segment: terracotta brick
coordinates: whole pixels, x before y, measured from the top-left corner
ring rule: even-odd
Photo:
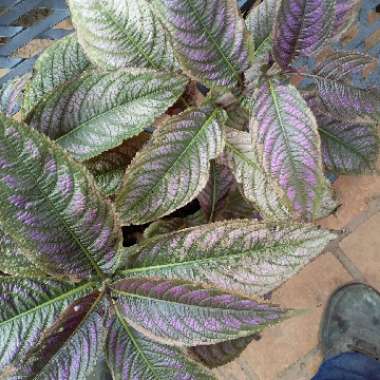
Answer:
[[[264,331],[260,341],[251,343],[238,360],[233,365],[237,366],[241,363],[249,363],[254,370],[260,380],[269,380],[276,379],[278,375],[317,346],[319,334],[319,326],[322,313],[329,295],[339,286],[352,280],[350,276],[332,254],[328,253],[320,257],[302,271],[273,293],[271,302],[289,308],[304,309],[305,313]],[[250,379],[239,374],[238,379],[243,380]],[[219,372],[224,373],[222,368]]]
[[[380,213],[374,216],[360,226],[350,235],[341,242],[340,245],[344,252],[352,261],[363,274],[366,281],[380,290]]]
[[[353,219],[358,215],[366,210],[368,206],[368,202],[373,198],[380,195],[380,176],[362,175],[364,176],[341,176],[334,184],[334,188],[342,205],[335,214],[319,221],[319,224],[326,228],[337,229],[342,229]]]

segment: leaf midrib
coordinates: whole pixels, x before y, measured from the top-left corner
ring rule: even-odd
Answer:
[[[248,158],[246,154],[245,154],[237,148],[227,140],[226,141],[226,146],[229,149],[237,156],[243,161],[256,170],[262,172],[262,171],[258,164],[255,163],[255,162]]]
[[[255,253],[261,254],[269,250],[271,251],[275,249],[289,248],[293,246],[298,249],[302,244],[306,242],[305,240],[295,240],[291,242],[293,244],[277,243],[270,246],[262,246],[255,249],[255,247],[243,251],[242,249],[236,249],[240,253],[229,254],[229,253],[222,256],[216,256],[188,261],[166,264],[154,265],[146,267],[134,268],[127,269],[120,272],[121,274],[126,275],[148,271],[155,270],[159,270],[169,268],[206,264],[212,262],[229,261],[229,260],[241,257],[251,256]],[[290,254],[287,256],[292,257],[296,255],[294,255]]]
[[[154,367],[146,356],[143,350],[139,344],[138,343],[125,320],[122,315],[117,305],[114,302],[114,308],[117,318],[131,340],[132,343],[138,352],[140,356],[141,356],[153,375],[154,379],[159,380],[160,380],[160,378],[156,372],[155,368]]]
[[[272,37],[273,36],[269,35],[261,42],[253,53],[253,58],[257,59],[260,58],[267,49],[269,54],[272,42]]]
[[[52,304],[60,301],[70,297],[72,295],[76,293],[78,293],[87,288],[95,288],[95,283],[93,282],[89,282],[79,287],[72,289],[68,292],[64,293],[59,296],[48,301],[38,305],[11,318],[5,321],[1,322],[0,323],[0,328],[4,325],[5,325],[25,316],[36,312],[41,309],[47,307]]]
[[[303,208],[305,208],[307,204],[306,193],[302,191],[303,187],[298,177],[295,163],[289,141],[287,132],[284,123],[278,99],[277,93],[275,89],[271,80],[268,80],[269,88],[271,96],[275,109],[277,117],[282,133],[286,147],[288,157],[292,168],[293,174],[293,178],[295,178],[296,186],[298,195],[301,196],[301,200]]]
[[[235,67],[231,62],[229,58],[224,53],[220,46],[220,42],[219,44],[214,37],[210,32],[209,29],[204,23],[203,19],[199,14],[194,6],[192,2],[192,0],[185,0],[185,2],[189,5],[190,9],[191,12],[200,24],[204,32],[208,37],[211,41],[214,47],[218,52],[224,61],[226,62],[229,69],[232,74],[236,79],[239,84],[241,82],[239,74]]]
[[[132,38],[130,36],[126,31],[123,25],[120,25],[118,20],[114,18],[112,13],[105,7],[101,8],[103,9],[98,9],[99,11],[103,10],[108,20],[112,22],[123,36],[125,36],[128,41],[134,48],[137,52],[143,56],[145,60],[149,63],[149,65],[155,69],[159,70],[160,66],[153,61],[153,60],[137,42]],[[141,13],[141,11],[139,8],[139,12]],[[145,5],[148,6],[148,4]]]
[[[145,300],[172,305],[177,305],[175,306],[181,305],[202,310],[206,309],[210,311],[216,312],[225,311],[235,313],[243,313],[253,311],[248,309],[234,309],[230,307],[224,306],[219,307],[211,306],[203,306],[195,304],[182,302],[173,300],[167,300],[160,298],[156,297],[156,298],[144,295],[129,292],[113,288],[112,291],[124,297],[129,298],[135,298]],[[243,298],[252,300],[253,299],[247,296]],[[207,290],[207,288],[200,287],[199,289]],[[255,309],[256,312],[260,313],[261,310]],[[193,290],[196,291],[195,287]],[[208,289],[211,290],[213,289]]]
[[[212,183],[211,184],[212,188],[211,195],[212,199],[211,200],[211,208],[208,223],[212,223],[214,220],[214,216],[217,200],[216,201],[217,193],[217,189],[218,183],[217,185],[216,170],[216,164],[214,160],[212,160],[210,164],[210,175]]]

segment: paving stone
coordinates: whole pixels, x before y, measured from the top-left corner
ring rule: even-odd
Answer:
[[[340,245],[345,254],[348,256],[355,265],[362,273],[366,281],[380,290],[380,213],[375,215],[359,227],[350,235],[341,242]]]
[[[323,360],[322,352],[319,348],[315,348],[309,353],[304,357],[292,365],[283,372],[278,375],[277,380],[309,380],[317,373],[320,366]]]
[[[334,184],[333,188],[337,192],[339,200],[342,204],[335,214],[319,221],[319,224],[326,228],[335,229],[341,229],[343,228],[358,215],[366,210],[368,206],[368,202],[373,198],[380,195],[380,176],[362,175],[364,176],[341,176]]]
[[[252,342],[236,362],[223,367],[217,372],[223,374],[226,368],[226,376],[220,379],[230,379],[228,369],[233,365],[237,371],[241,362],[244,367],[249,363],[260,380],[273,380],[288,367],[303,357],[318,345],[319,327],[322,312],[330,294],[339,286],[351,281],[351,277],[339,262],[331,253],[327,253],[310,264],[302,271],[273,293],[271,302],[285,307],[306,310],[302,315],[292,318],[263,332],[261,341]],[[240,380],[252,380],[241,371],[235,377]]]
[[[232,362],[227,365],[214,369],[213,371],[217,378],[217,379],[224,380],[261,380],[255,372],[254,370],[254,366],[252,366],[252,358],[246,355],[242,355],[242,357]]]

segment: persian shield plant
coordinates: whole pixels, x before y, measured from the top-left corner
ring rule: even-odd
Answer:
[[[309,223],[334,211],[337,206],[324,170],[345,173],[371,171],[378,152],[377,122],[380,98],[376,89],[356,88],[350,80],[352,73],[361,74],[375,59],[359,52],[324,52],[356,20],[358,1],[324,0],[266,0],[256,3],[244,20],[234,0],[68,0],[76,32],[52,45],[38,58],[31,77],[23,77],[9,84],[1,93],[0,142],[0,301],[0,380],[86,380],[101,367],[115,379],[213,379],[210,369],[234,359],[262,330],[291,316],[295,312],[264,302],[262,296],[273,290],[315,258],[336,235]],[[314,55],[319,63],[313,70],[304,69],[303,58]],[[21,122],[9,117],[19,102],[21,106]]]

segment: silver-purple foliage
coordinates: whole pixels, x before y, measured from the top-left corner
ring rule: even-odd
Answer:
[[[380,98],[378,90],[354,87],[350,76],[367,73],[375,59],[362,53],[324,51],[355,22],[359,0],[259,0],[244,20],[234,0],[69,0],[76,33],[50,46],[37,61],[31,78],[22,78],[0,93],[4,114],[22,102],[18,121],[0,114],[0,328],[0,380],[86,380],[95,371],[97,360],[114,380],[207,380],[215,377],[206,367],[215,367],[234,359],[262,330],[298,313],[262,299],[316,257],[336,235],[309,223],[333,212],[338,205],[324,172],[355,173],[372,171],[379,151],[377,127],[379,120]],[[313,71],[302,68],[302,57],[314,56],[318,64]],[[297,86],[301,78],[308,78],[309,88]]]

